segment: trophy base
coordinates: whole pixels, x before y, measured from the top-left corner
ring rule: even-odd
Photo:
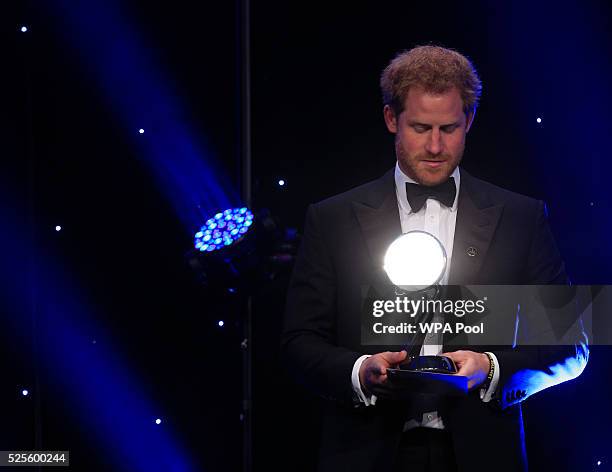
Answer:
[[[456,374],[458,370],[454,362],[451,358],[444,356],[414,356],[399,364],[399,369],[418,372],[424,372],[446,374]]]
[[[395,391],[396,395],[401,396],[404,392],[407,398],[411,398],[416,393],[443,396],[465,396],[468,392],[468,377],[445,373],[438,373],[430,371],[421,371],[397,369],[387,369],[389,380]]]

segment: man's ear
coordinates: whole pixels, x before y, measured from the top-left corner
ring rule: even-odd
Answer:
[[[476,109],[475,107],[468,113],[466,123],[466,134],[470,130],[476,114]]]
[[[389,105],[385,105],[383,110],[384,120],[385,118],[385,123],[389,132],[393,133],[397,133],[398,128],[397,123],[397,118],[395,113],[393,109]]]

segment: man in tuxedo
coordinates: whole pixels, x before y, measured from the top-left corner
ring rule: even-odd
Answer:
[[[460,374],[468,378],[469,395],[455,399],[414,396],[398,399],[385,372],[407,358],[406,351],[386,351],[361,344],[361,290],[383,276],[383,256],[388,245],[401,234],[411,230],[424,230],[436,236],[444,246],[450,263],[441,283],[452,285],[503,284],[565,284],[569,281],[548,225],[543,202],[508,191],[475,178],[460,168],[467,134],[474,121],[482,83],[470,61],[458,52],[435,46],[420,46],[396,56],[381,75],[385,125],[395,136],[396,167],[378,179],[308,207],[304,235],[289,289],[282,341],[282,356],[291,373],[301,383],[325,400],[319,461],[319,471],[428,471],[527,470],[520,402],[538,391],[579,375],[588,360],[588,350],[582,337],[569,347],[501,348],[485,352],[472,348],[444,349],[444,339],[427,339],[415,354],[445,355],[454,359]]]

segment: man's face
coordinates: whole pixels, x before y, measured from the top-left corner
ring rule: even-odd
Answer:
[[[459,91],[455,88],[438,95],[429,94],[419,87],[411,87],[405,100],[403,111],[397,116],[388,104],[384,109],[385,122],[390,132],[395,133],[395,142],[396,154],[401,170],[421,185],[432,186],[447,180],[462,159],[465,143],[465,136],[471,125],[473,113],[466,115],[463,110],[463,103]]]

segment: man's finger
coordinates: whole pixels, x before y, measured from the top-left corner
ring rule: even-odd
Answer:
[[[386,375],[378,377],[377,377],[373,383],[373,385],[375,385],[381,387],[389,388],[390,385],[388,380],[388,376]]]
[[[385,368],[384,361],[382,361],[374,359],[371,364],[369,368],[370,371],[377,376],[386,374],[386,370]]]
[[[456,352],[445,352],[447,353],[443,353],[442,356],[445,356],[455,360],[462,357],[461,355]]]
[[[468,357],[464,355],[457,352],[452,352],[448,353],[445,353],[441,355],[448,357],[458,366],[460,366],[464,364],[468,359]]]
[[[386,385],[387,383],[387,378],[388,378],[386,374],[382,375],[374,375],[367,378],[369,387],[370,388],[376,385]]]
[[[474,365],[469,362],[465,362],[460,365],[460,366],[459,370],[457,374],[460,375],[464,375],[470,377],[474,376]]]
[[[387,351],[387,352],[382,353],[382,358],[390,364],[394,364],[398,363],[402,361],[406,358],[407,353],[406,351],[392,352]]]

